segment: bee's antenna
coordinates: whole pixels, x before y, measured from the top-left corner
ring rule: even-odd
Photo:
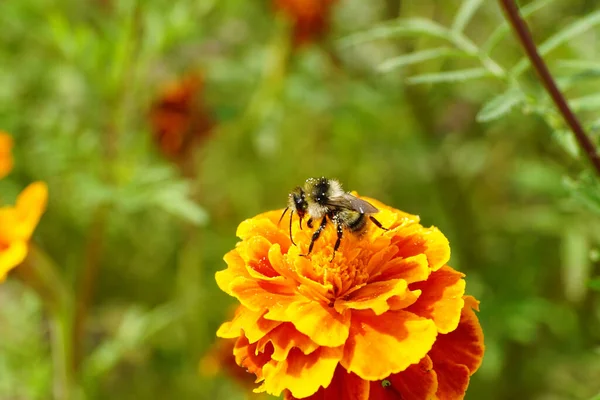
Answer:
[[[295,242],[293,241],[292,232],[292,228],[293,216],[294,212],[292,209],[290,215],[289,230],[289,234],[291,242],[294,246],[297,246]],[[287,208],[286,209],[287,211]],[[284,212],[285,214],[285,211]]]
[[[279,226],[280,223],[285,215],[289,208],[290,207],[286,207],[281,216],[279,220],[277,225]]]

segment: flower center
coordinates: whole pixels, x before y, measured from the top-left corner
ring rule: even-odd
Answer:
[[[362,286],[369,278],[366,268],[367,264],[362,256],[364,252],[359,248],[354,248],[336,252],[334,259],[332,261],[333,245],[328,252],[325,248],[321,251],[311,254],[310,258],[313,270],[312,279],[327,287],[330,286],[328,293],[331,300],[341,297],[349,290],[358,286]]]

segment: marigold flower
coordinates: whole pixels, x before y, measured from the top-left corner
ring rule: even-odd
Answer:
[[[154,137],[160,148],[165,155],[172,158],[181,158],[192,148],[206,137],[213,124],[206,107],[201,100],[201,95],[204,85],[202,76],[197,74],[189,74],[178,80],[168,83],[163,89],[151,108],[150,117]]]
[[[378,208],[377,218],[388,231],[369,224],[362,235],[345,234],[335,258],[331,262],[336,233],[333,226],[328,226],[317,241],[310,256],[305,257],[312,232],[308,229],[300,230],[296,220],[293,225],[293,237],[298,246],[292,246],[286,226],[277,226],[281,210],[264,213],[240,223],[236,235],[242,239],[224,258],[228,268],[215,274],[218,287],[241,302],[232,321],[224,323],[216,334],[222,338],[237,338],[234,353],[237,363],[256,375],[261,386],[255,390],[279,395],[284,391],[286,399],[309,398],[315,400],[343,399],[362,400],[455,399],[463,398],[470,377],[479,367],[483,354],[483,334],[473,310],[478,304],[474,298],[465,295],[464,275],[446,265],[450,255],[449,242],[436,227],[426,228],[419,224],[419,218],[387,206],[373,199],[363,198]]]
[[[0,179],[6,176],[12,169],[13,165],[13,161],[11,151],[13,142],[11,136],[4,132],[0,130]]]
[[[293,44],[297,47],[319,39],[328,31],[332,6],[338,0],[274,0],[273,4],[275,9],[281,12],[291,20],[293,28]]]
[[[22,262],[27,254],[28,243],[46,207],[48,193],[46,184],[42,182],[36,182],[31,184],[21,192],[17,199],[15,206],[5,206],[0,208],[0,281],[4,280],[8,272]]]

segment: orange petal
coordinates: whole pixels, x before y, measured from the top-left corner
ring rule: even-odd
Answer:
[[[237,364],[242,367],[246,368],[247,371],[256,375],[256,381],[259,381],[263,378],[262,369],[270,360],[272,348],[267,348],[265,352],[259,354],[256,350],[256,344],[250,344],[245,336],[241,336],[236,342],[233,352]]]
[[[269,251],[273,245],[268,240],[261,236],[254,236],[246,239],[239,243],[236,249],[244,261],[250,275],[251,276],[258,279],[265,279],[277,277],[279,275],[271,265],[269,258]]]
[[[425,356],[433,344],[437,335],[437,330],[433,321],[404,311],[389,311],[379,316],[370,311],[353,311],[350,333],[344,348],[344,356],[341,363],[349,372],[353,372],[362,378],[368,380],[378,380],[383,379],[390,375],[404,370],[410,365],[416,363]]]
[[[294,288],[288,285],[252,279],[253,278],[238,277],[233,279],[228,286],[222,287],[219,281],[220,276],[217,276],[217,280],[221,288],[229,294],[237,298],[243,306],[255,311],[259,311],[269,309],[274,303],[288,304],[299,297],[295,292]],[[272,319],[266,316],[267,319]]]
[[[463,307],[464,303],[463,296],[465,289],[464,275],[448,266],[444,266],[440,270],[433,272],[425,282],[418,282],[411,285],[411,289],[416,290],[421,290],[422,293],[418,300],[411,306],[407,310],[417,315],[432,319],[435,323],[440,333],[446,333],[452,331],[457,327],[460,317],[460,311]]]
[[[248,273],[243,260],[237,251],[238,250],[231,250],[223,258],[228,267],[224,270],[216,272],[215,277],[218,287],[228,294],[232,296],[229,286],[234,279],[241,276],[250,277]]]
[[[406,258],[420,254],[425,254],[428,260],[429,267],[434,271],[440,268],[447,263],[450,257],[450,250],[449,243],[446,237],[435,227],[427,228],[415,224],[398,230],[391,242],[399,248],[398,256]]]
[[[26,242],[22,241],[14,241],[4,248],[1,242],[0,245],[0,282],[4,281],[8,272],[15,267],[21,263],[25,258],[27,254],[27,246]]]
[[[477,307],[477,301],[471,296],[465,296],[465,306],[461,312],[460,321],[457,328],[453,331],[447,334],[439,335],[438,339],[431,350],[430,354],[435,363],[445,360],[449,363],[454,363],[464,365],[469,369],[471,375],[478,369],[481,364],[485,350],[483,333],[477,317],[473,309]]]
[[[305,354],[309,354],[320,347],[307,336],[297,331],[297,329],[290,323],[279,323],[280,325],[258,341],[257,346],[257,350],[262,353],[269,342],[272,345],[274,350],[271,356],[272,359],[278,361],[284,361],[288,356],[291,349],[296,348],[300,350]]]
[[[434,366],[438,379],[438,388],[436,394],[436,398],[440,400],[459,400],[463,399],[469,384],[469,369],[463,365],[454,364],[443,362],[435,362]]]
[[[398,296],[394,296],[389,299],[388,300],[389,309],[393,311],[398,310],[404,309],[415,303],[421,294],[421,290],[416,290],[410,291],[409,289],[404,295]]]
[[[19,194],[15,207],[2,207],[0,210],[0,241],[10,242],[20,240],[25,241],[29,240],[43,213],[45,211],[48,193],[46,184],[42,182],[34,182],[27,187]]]
[[[405,297],[408,291],[408,286],[405,280],[398,279],[388,281],[371,283],[366,285],[335,301],[334,306],[337,311],[341,313],[348,309],[364,310],[371,309],[376,315],[380,315],[389,310],[389,305],[387,300],[394,296]]]
[[[297,296],[289,301],[271,301],[269,311],[264,317],[271,320],[292,322],[298,331],[306,335],[320,346],[336,347],[344,344],[348,336],[350,321],[350,312],[348,311],[342,314],[338,313],[334,308],[316,301]]]
[[[417,364],[412,365],[402,372],[392,375],[381,381],[372,381],[370,385],[370,393],[369,400],[426,400],[433,399],[436,393],[438,385],[436,373],[433,369],[433,364],[430,358],[426,356]]]
[[[26,187],[19,195],[17,199],[16,206],[22,229],[22,238],[27,241],[31,236],[40,219],[46,208],[48,196],[48,190],[47,185],[43,182],[34,182]]]
[[[11,170],[13,166],[13,161],[11,153],[12,146],[13,144],[12,137],[0,130],[0,178],[6,177]]]
[[[277,222],[282,211],[273,211],[259,215],[253,218],[248,219],[242,222],[238,227],[235,235],[242,239],[245,239],[258,236],[264,237],[269,242],[273,244],[279,244],[283,252],[286,254],[291,244],[289,236],[283,228],[277,226]]]
[[[263,375],[264,379],[262,387],[260,388],[273,395],[278,396],[286,389],[290,391],[293,396],[297,398],[304,398],[312,395],[318,391],[320,387],[327,387],[332,380],[336,368],[342,355],[343,351],[342,346],[335,348],[321,347],[310,354],[306,355],[299,350],[294,348],[290,352],[287,359],[279,362],[272,360],[263,367]]]
[[[364,380],[352,373],[348,374],[344,368],[338,365],[331,382],[327,388],[320,388],[315,394],[303,399],[306,400],[371,400],[369,393],[369,381]],[[284,391],[284,400],[298,400],[288,391]]]
[[[406,258],[398,257],[393,259],[381,267],[376,273],[372,275],[372,279],[378,281],[393,279],[403,279],[410,284],[415,282],[424,281],[428,278],[431,270],[430,269],[426,255],[421,254],[420,254]]]
[[[281,324],[281,322],[273,321],[262,318],[264,311],[253,311],[242,306],[239,306],[236,310],[233,320],[229,322],[223,323],[217,332],[217,337],[228,338],[236,338],[242,335],[246,336],[250,343],[254,343]]]
[[[372,276],[391,260],[397,254],[398,250],[397,246],[390,245],[388,240],[383,249],[376,252],[369,260],[365,271],[367,275]],[[382,280],[388,280],[386,279],[379,279]]]

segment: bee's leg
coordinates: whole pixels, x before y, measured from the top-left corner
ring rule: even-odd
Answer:
[[[390,229],[383,227],[381,223],[376,219],[372,216],[369,216],[370,220],[378,227],[381,229],[386,230],[386,231]]]
[[[336,243],[335,243],[332,257],[330,261],[331,262],[334,260],[336,252],[339,249],[343,235],[343,225],[340,223],[336,223],[337,237]]]
[[[319,237],[322,231],[326,226],[327,222],[327,216],[324,216],[322,219],[320,224],[316,231],[313,234],[309,248],[308,253],[303,256],[308,256],[312,251],[315,242]]]
[[[313,219],[311,218],[309,218],[306,223],[306,224],[308,227],[308,228],[312,229],[313,227]]]
[[[291,242],[295,247],[296,245],[296,244],[293,240],[292,234],[292,230],[293,216],[294,212],[292,209],[290,215],[289,230],[289,234]]]
[[[290,207],[286,207],[283,212],[278,222],[278,227],[279,225],[280,224],[282,220],[289,208]]]

